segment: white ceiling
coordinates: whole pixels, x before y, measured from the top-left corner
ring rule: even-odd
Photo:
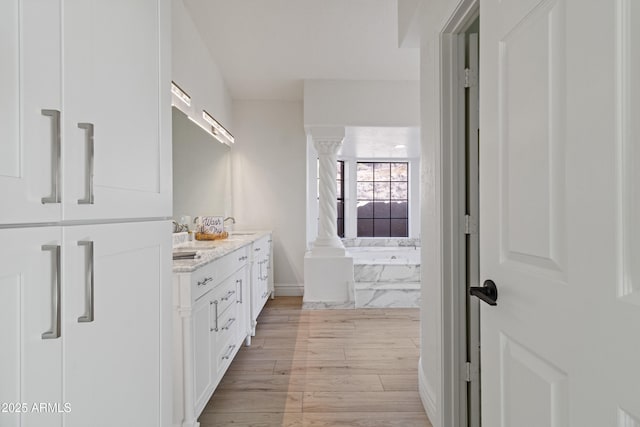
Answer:
[[[234,99],[302,99],[303,79],[388,80],[419,80],[419,49],[399,49],[397,37],[397,0],[184,0],[197,28],[215,59]]]
[[[420,130],[416,127],[346,127],[344,140],[340,155],[347,157],[366,159],[385,158],[420,158]]]

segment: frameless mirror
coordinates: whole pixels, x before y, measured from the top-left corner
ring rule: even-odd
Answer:
[[[230,182],[230,147],[219,142],[187,117],[188,116],[173,106],[172,113],[173,139],[173,216],[178,222],[183,215],[188,215],[193,218],[199,215],[227,216],[231,209]]]

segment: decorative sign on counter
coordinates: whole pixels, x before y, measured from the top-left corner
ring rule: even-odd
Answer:
[[[196,232],[207,234],[219,234],[224,231],[223,220],[223,216],[200,216],[195,218],[196,224]]]

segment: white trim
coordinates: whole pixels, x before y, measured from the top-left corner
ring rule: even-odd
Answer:
[[[295,284],[275,283],[274,287],[274,291],[275,297],[296,296],[304,296],[304,284]]]
[[[421,368],[422,364],[422,358],[420,358],[418,364],[418,378],[419,394],[424,408],[431,423],[435,425],[434,423],[437,416],[436,402],[436,398],[435,394],[433,390],[429,385],[423,369]]]
[[[441,224],[442,239],[440,247],[441,253],[441,319],[440,331],[441,389],[436,397],[440,396],[440,401],[435,400],[436,418],[439,426],[467,427],[466,390],[461,389],[467,384],[462,379],[461,367],[466,359],[466,296],[459,286],[462,279],[461,270],[464,266],[465,256],[461,229],[464,209],[461,205],[464,201],[464,187],[460,177],[464,177],[464,162],[460,162],[460,138],[464,139],[464,123],[460,123],[459,117],[464,117],[464,94],[460,94],[460,90],[458,70],[460,66],[460,48],[464,59],[464,43],[460,44],[459,37],[479,15],[479,0],[461,0],[441,29],[438,50],[439,70],[435,72],[440,92],[439,109],[440,137],[438,142],[441,162],[440,175]]]

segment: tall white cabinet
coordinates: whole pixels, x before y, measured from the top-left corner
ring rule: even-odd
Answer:
[[[0,402],[14,403],[0,414],[0,426],[166,426],[171,424],[171,287],[171,226],[167,218],[171,216],[170,47],[170,2],[166,0],[7,0],[0,3],[0,91],[0,240]]]
[[[0,224],[17,224],[71,220],[77,221],[171,216],[171,189],[170,90],[170,5],[168,0],[5,0],[0,5],[0,19],[3,41],[0,45],[0,89],[4,91],[0,101],[0,192],[4,199],[0,207]]]

